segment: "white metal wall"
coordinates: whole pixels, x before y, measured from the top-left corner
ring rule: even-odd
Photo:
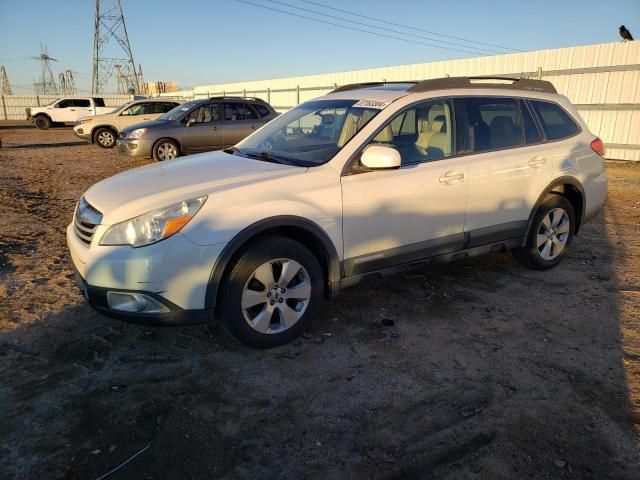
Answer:
[[[539,77],[550,81],[575,104],[592,131],[601,137],[607,146],[607,158],[640,161],[640,42],[611,43],[456,60],[296,77],[207,85],[169,95],[190,98],[224,94],[233,95],[258,96],[267,100],[279,110],[285,110],[303,101],[323,95],[336,85],[372,81],[420,80],[447,76],[508,75]]]

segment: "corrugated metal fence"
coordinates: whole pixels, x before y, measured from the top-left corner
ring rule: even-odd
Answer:
[[[25,109],[29,107],[44,106],[60,98],[60,95],[12,95],[8,96],[2,95],[0,98],[0,119],[7,120],[26,120],[26,114]],[[134,98],[129,95],[100,95],[104,100],[106,106],[117,106],[130,101]],[[81,96],[78,97],[86,98]]]
[[[252,81],[204,86],[167,95],[187,99],[224,95],[262,97],[282,112],[302,102],[325,94],[340,85],[359,82],[417,80],[450,76],[505,76],[539,78],[551,81],[560,93],[564,94],[575,104],[591,130],[602,138],[607,147],[607,157],[612,159],[640,161],[640,42],[612,43],[457,60],[344,72],[269,80]]]

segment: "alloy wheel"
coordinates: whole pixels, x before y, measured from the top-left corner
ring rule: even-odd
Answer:
[[[304,314],[309,304],[311,297],[311,282],[307,270],[299,263],[294,260],[283,258],[279,258],[265,263],[255,270],[246,283],[242,292],[241,307],[244,318],[251,328],[258,332],[265,334],[276,334],[287,330],[297,323]]]
[[[536,244],[538,252],[542,259],[547,261],[552,260],[562,253],[566,245],[570,232],[570,221],[569,216],[565,210],[561,208],[555,208],[547,213],[543,218],[538,228],[536,240]]]
[[[158,156],[161,160],[168,160],[173,159],[177,157],[177,149],[175,145],[171,143],[163,143],[159,145],[157,150]]]

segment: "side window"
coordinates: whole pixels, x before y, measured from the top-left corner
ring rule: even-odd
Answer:
[[[368,145],[379,145],[392,147],[400,153],[403,165],[407,165],[450,157],[453,153],[453,125],[452,110],[448,101],[430,101],[418,105],[402,112],[391,119]]]
[[[245,103],[236,103],[224,103],[224,121],[236,121],[256,119],[258,118],[256,113],[250,106]]]
[[[526,102],[521,99],[520,104],[523,120],[523,125],[525,137],[525,142],[528,144],[536,144],[541,143],[542,139],[534,120],[532,115]]]
[[[73,102],[74,101],[70,99],[66,99],[59,102],[55,105],[55,108],[68,108],[74,106]]]
[[[178,104],[159,102],[155,102],[151,104],[153,113],[160,114],[165,113],[171,110],[177,106],[178,106]]]
[[[539,119],[548,140],[556,140],[569,137],[574,135],[580,130],[578,126],[565,110],[558,105],[550,102],[531,100],[531,103]]]
[[[265,117],[271,114],[271,112],[267,107],[263,105],[258,103],[254,103],[253,106],[256,111],[257,111],[259,116],[261,117]]]
[[[105,107],[105,103],[103,98],[93,98],[94,102],[94,105],[97,107]]]
[[[142,115],[150,113],[150,103],[138,103],[131,106],[124,111],[121,115],[128,116],[135,116]]]
[[[75,106],[78,107],[84,108],[88,108],[92,105],[91,104],[89,99],[76,99],[74,100],[73,101]]]
[[[469,129],[469,138],[471,151],[478,152],[496,150],[523,145],[523,134],[522,123],[517,101],[513,98],[491,97],[470,97],[465,100]]]
[[[208,123],[214,121],[218,121],[218,108],[217,104],[210,104],[208,105],[204,105],[196,109],[189,114],[188,121],[191,120],[195,121],[195,123]]]

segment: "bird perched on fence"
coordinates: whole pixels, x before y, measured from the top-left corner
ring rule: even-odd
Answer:
[[[634,39],[629,30],[623,25],[622,24],[619,28],[619,33],[623,40],[623,42],[626,41],[633,41]]]

